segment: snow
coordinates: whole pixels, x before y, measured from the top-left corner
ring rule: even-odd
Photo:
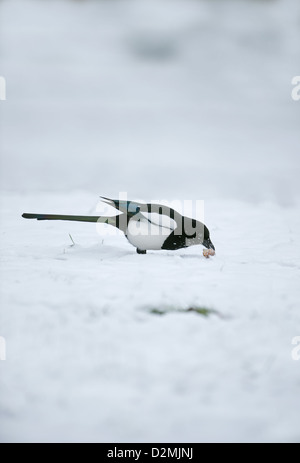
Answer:
[[[5,442],[299,442],[299,409],[300,363],[292,355],[294,338],[300,334],[300,254],[299,119],[300,103],[291,99],[291,78],[299,74],[299,2],[294,0],[271,2],[233,1],[146,1],[62,1],[14,0],[1,2],[3,47],[0,72],[7,80],[7,101],[1,101],[1,197],[0,334],[6,341],[6,361],[0,361],[0,441]],[[114,197],[124,191],[130,200],[205,200],[205,221],[216,249],[216,256],[204,259],[201,246],[175,251],[153,251],[138,256],[122,234],[110,232],[101,224],[23,220],[22,212],[93,214],[101,209],[99,195]],[[186,309],[197,306],[215,310],[207,317]]]

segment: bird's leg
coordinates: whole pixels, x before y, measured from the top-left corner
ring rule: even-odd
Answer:
[[[146,254],[147,251],[145,250],[141,250],[138,248],[137,247],[136,252],[139,254]]]

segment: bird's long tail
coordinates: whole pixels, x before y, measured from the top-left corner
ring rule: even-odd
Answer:
[[[22,213],[22,217],[27,219],[48,220],[62,220],[71,221],[90,222],[107,223],[114,226],[118,226],[117,223],[117,217],[92,216],[70,215],[47,214],[27,213]]]

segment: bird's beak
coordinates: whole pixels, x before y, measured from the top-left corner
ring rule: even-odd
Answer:
[[[207,239],[205,239],[202,244],[204,244],[202,245],[208,249],[212,249],[215,250],[215,248],[213,244],[209,238]]]

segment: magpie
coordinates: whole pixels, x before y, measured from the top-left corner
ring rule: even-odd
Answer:
[[[130,244],[134,246],[138,254],[146,254],[147,250],[175,250],[189,247],[195,245],[202,245],[214,254],[215,248],[210,239],[210,233],[206,225],[199,221],[182,215],[172,208],[161,204],[147,203],[146,204],[138,202],[122,200],[116,200],[104,197],[101,198],[103,202],[115,208],[120,214],[113,216],[86,216],[47,214],[23,213],[22,217],[27,219],[48,220],[62,220],[87,222],[106,223],[115,227],[122,231]]]

